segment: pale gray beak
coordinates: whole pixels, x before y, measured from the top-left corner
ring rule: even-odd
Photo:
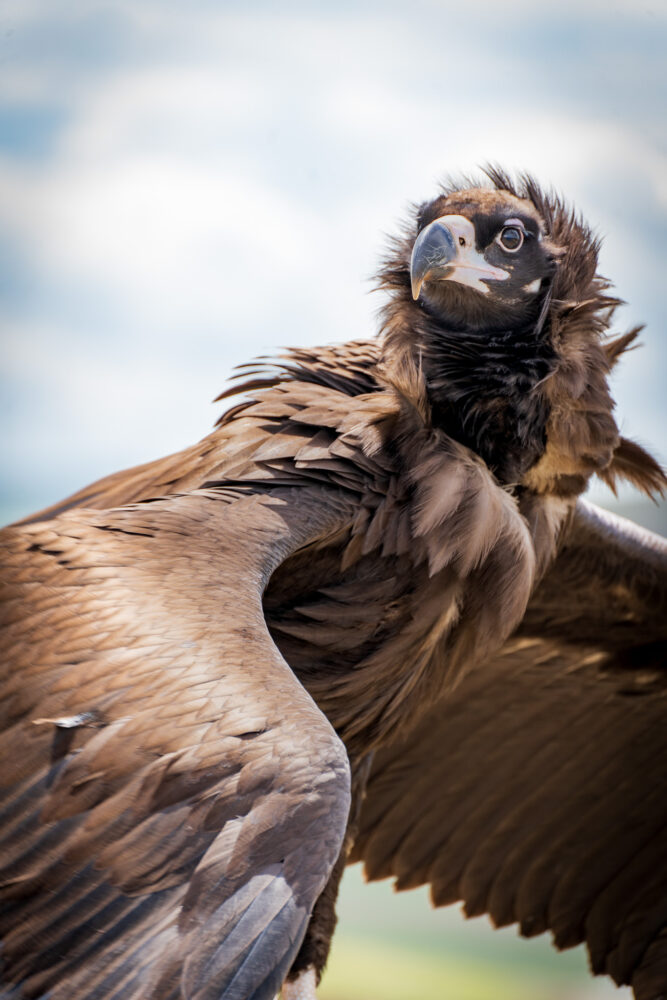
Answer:
[[[421,231],[414,244],[411,257],[410,271],[413,299],[418,299],[424,282],[439,280],[448,280],[467,285],[487,295],[489,290],[485,282],[509,279],[509,272],[491,265],[475,248],[475,234],[473,224],[463,216],[451,215],[436,219]]]

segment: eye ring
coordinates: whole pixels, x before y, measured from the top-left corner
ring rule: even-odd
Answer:
[[[496,238],[496,241],[506,253],[515,253],[520,250],[524,242],[525,236],[523,229],[514,223],[509,225],[505,225]]]

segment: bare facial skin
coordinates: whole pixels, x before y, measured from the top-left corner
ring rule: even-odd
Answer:
[[[516,326],[534,317],[546,280],[553,274],[555,261],[563,249],[554,246],[545,236],[541,222],[530,202],[505,192],[472,189],[439,198],[421,208],[418,233],[412,247],[410,271],[413,298],[456,322],[474,326],[496,320],[499,325]],[[478,294],[470,296],[469,289]]]
[[[490,292],[486,282],[508,280],[509,272],[501,268],[490,265],[475,246],[476,236],[473,224],[463,216],[452,215],[439,218],[421,231],[414,245],[411,260],[412,293],[414,300],[418,299],[423,282],[436,280],[453,281],[466,285],[484,294]]]

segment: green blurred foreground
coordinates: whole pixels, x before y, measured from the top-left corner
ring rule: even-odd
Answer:
[[[329,964],[319,991],[320,1000],[630,1000],[630,989],[617,990],[609,980],[591,979],[583,946],[560,954],[554,950],[547,935],[528,941],[518,938],[515,927],[495,932],[485,918],[464,921],[457,906],[438,911],[431,908],[426,889],[397,894],[389,882],[365,885],[359,865],[347,871],[338,903],[339,923]]]

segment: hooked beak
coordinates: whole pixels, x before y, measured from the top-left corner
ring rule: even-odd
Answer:
[[[485,294],[489,292],[486,281],[500,281],[509,278],[509,272],[491,265],[485,259],[475,248],[475,233],[473,224],[464,217],[455,215],[441,217],[432,222],[419,233],[412,250],[410,269],[413,300],[418,298],[424,282],[432,280],[448,280],[467,285]]]

